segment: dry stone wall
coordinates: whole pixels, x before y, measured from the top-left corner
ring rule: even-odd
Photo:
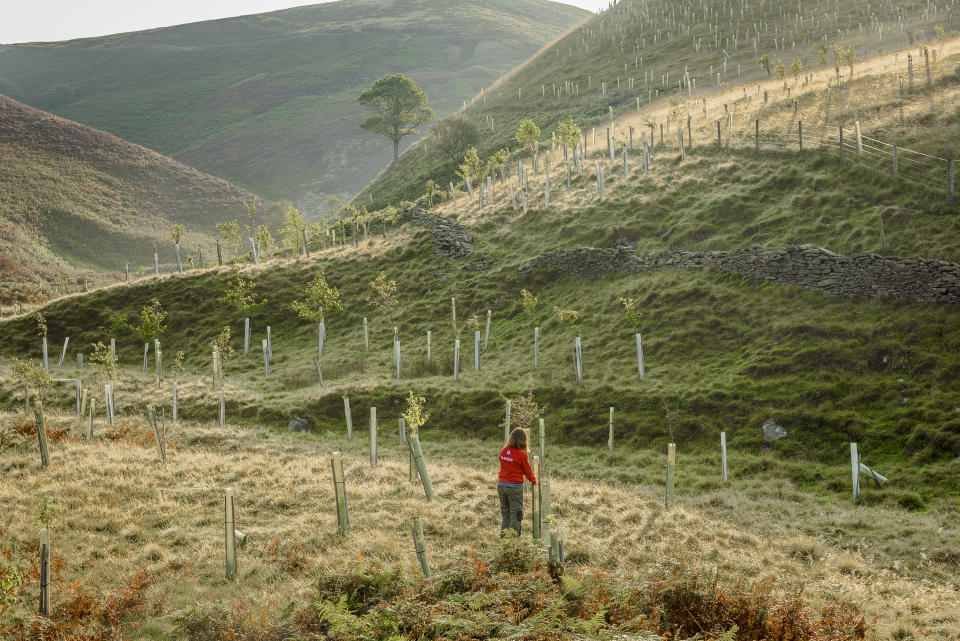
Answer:
[[[547,270],[561,277],[575,276],[593,280],[615,273],[636,273],[669,269],[700,270],[711,268],[730,273],[739,274],[770,283],[792,285],[833,295],[852,298],[868,298],[883,296],[925,302],[960,303],[960,265],[948,261],[889,257],[868,253],[845,256],[809,245],[773,248],[751,247],[731,251],[689,252],[682,251],[666,252],[642,257],[636,256],[631,248],[579,248],[549,252],[521,266],[520,271],[526,275]]]
[[[439,256],[447,258],[461,258],[472,251],[472,237],[465,232],[461,224],[453,219],[421,209],[417,208],[402,211],[398,214],[402,222],[411,222],[416,226],[423,228],[434,238],[434,250]]]

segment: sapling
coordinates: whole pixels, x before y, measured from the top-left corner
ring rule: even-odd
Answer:
[[[219,385],[222,389],[224,385],[224,363],[233,355],[233,349],[230,340],[231,334],[229,325],[224,327],[218,335],[211,342],[211,348],[219,355],[219,370],[218,374],[219,381]]]
[[[38,406],[42,408],[42,393],[45,388],[49,386],[52,382],[48,372],[40,365],[14,357],[13,371],[17,379],[24,390],[25,408],[25,413],[29,413],[29,400],[31,389],[36,397]]]
[[[427,500],[432,500],[433,494],[429,476],[426,469],[419,437],[419,431],[429,418],[429,414],[425,412],[425,398],[416,396],[410,391],[407,400],[407,406],[402,415],[406,422],[407,430],[407,440],[417,471],[422,482]]]
[[[580,315],[578,311],[574,310],[564,310],[554,305],[553,311],[560,323],[569,325],[575,334],[574,339],[574,361],[576,378],[578,382],[582,382],[583,375],[582,368],[582,356],[580,334]]]
[[[178,382],[179,376],[182,372],[184,368],[184,363],[185,353],[181,350],[177,350],[174,360],[172,364],[171,371],[175,382]]]
[[[44,370],[49,371],[48,348],[48,329],[45,317],[41,312],[37,311],[34,316],[38,331],[42,339],[42,365]]]
[[[636,342],[638,368],[638,372],[641,379],[645,379],[645,370],[640,329],[641,320],[643,315],[636,307],[636,303],[633,298],[620,298],[620,301],[624,308],[624,318],[628,327],[634,333]]]
[[[240,260],[242,241],[239,229],[239,223],[235,220],[232,221],[215,223],[218,231],[219,238],[226,245],[232,249],[234,254],[229,262],[235,263]]]
[[[521,145],[527,148],[531,155],[536,153],[538,148],[538,140],[542,132],[533,120],[527,119],[523,119],[520,123],[515,134],[515,140]]]
[[[255,292],[256,286],[252,280],[245,279],[240,272],[239,265],[234,265],[234,280],[230,283],[226,292],[218,298],[218,302],[230,304],[236,308],[244,319],[244,354],[249,353],[250,328],[249,317],[268,301]]]
[[[301,318],[317,323],[318,339],[318,360],[322,360],[323,352],[323,344],[325,336],[325,314],[329,312],[342,311],[341,294],[336,287],[329,284],[325,279],[324,274],[321,270],[305,288],[303,299],[294,301],[292,306]]]
[[[521,290],[520,302],[523,314],[534,327],[534,366],[536,370],[539,366],[539,315],[537,309],[539,299],[526,289]]]
[[[180,243],[184,236],[184,227],[180,223],[173,226],[171,233],[171,238],[174,244],[175,248],[178,266],[178,270],[181,274],[183,272],[183,268],[180,251]]]
[[[280,231],[284,250],[301,251],[303,247],[303,233],[307,228],[307,224],[305,219],[296,207],[287,202],[284,213],[285,225]]]

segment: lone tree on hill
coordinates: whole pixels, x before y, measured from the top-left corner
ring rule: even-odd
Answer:
[[[434,118],[434,111],[427,105],[428,99],[426,94],[411,78],[399,73],[385,76],[376,80],[372,86],[361,93],[358,100],[361,104],[377,111],[377,115],[368,117],[361,123],[361,127],[370,131],[387,136],[394,142],[394,162],[399,156],[399,142],[404,137],[419,133],[418,127]]]

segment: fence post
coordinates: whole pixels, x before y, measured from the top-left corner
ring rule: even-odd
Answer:
[[[728,479],[727,468],[727,459],[726,436],[725,432],[721,432],[720,438],[721,442],[721,453],[722,475],[722,479],[725,483]]]
[[[758,153],[759,151],[759,119],[755,119],[755,148]]]
[[[475,330],[474,337],[474,371],[479,371],[480,367],[480,337],[481,333],[480,330]]]
[[[422,571],[425,578],[430,579],[431,573],[426,553],[425,539],[421,522],[419,517],[414,517],[413,524],[412,534],[414,541],[416,555]]]
[[[368,324],[368,320],[365,316],[363,319],[363,340],[364,354],[369,354],[369,339]]]
[[[427,356],[426,354],[427,364],[428,368],[432,366],[432,331],[428,329],[427,334]]]
[[[893,162],[892,171],[892,176],[895,183],[898,179],[898,148],[895,144],[893,147],[893,154],[892,158]]]
[[[721,124],[720,120],[717,120],[717,148],[720,149],[721,147]]]
[[[803,138],[802,121],[798,121],[798,130],[799,150],[802,151],[803,149]]]
[[[540,508],[541,514],[541,540],[549,543],[551,539],[552,521],[551,489],[549,480],[544,480],[540,482],[541,484],[540,493],[541,495],[540,500],[541,504]]]
[[[950,159],[947,163],[947,205],[953,205],[954,199],[955,159]]]
[[[231,579],[237,574],[236,544],[235,531],[234,492],[233,488],[226,488],[225,493],[225,560],[226,578]]]
[[[38,612],[40,616],[49,617],[50,613],[50,560],[51,556],[49,531],[46,527],[40,530],[39,542],[40,544],[40,592]]]
[[[223,426],[225,423],[225,392],[222,386],[220,390],[219,401],[219,425]]]
[[[398,426],[399,430],[400,442],[406,444],[406,419],[403,417],[398,417]]]
[[[839,129],[839,149],[840,161],[843,162],[844,158],[843,130],[842,125]]]
[[[331,461],[335,490],[335,498],[336,502],[339,534],[344,537],[349,531],[349,521],[343,464],[341,454],[338,450],[332,453]]]
[[[270,373],[269,366],[269,359],[267,339],[262,339],[262,348],[264,368],[264,373],[265,377],[268,377]]]
[[[861,133],[860,122],[855,120],[855,127],[857,150],[857,154],[862,157],[863,153],[862,137]]]
[[[458,380],[459,374],[460,341],[460,339],[455,340],[454,358],[453,371],[453,377],[455,381]]]
[[[376,407],[371,405],[370,412],[369,426],[370,428],[370,460],[371,470],[377,467],[377,422]]]
[[[665,500],[665,507],[668,508],[673,504],[675,471],[675,443],[669,443],[667,448]]]

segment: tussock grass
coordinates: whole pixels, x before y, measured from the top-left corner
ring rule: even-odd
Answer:
[[[431,565],[439,576],[465,566],[474,553],[485,555],[495,547],[498,526],[495,493],[495,444],[446,437],[427,428],[422,437],[437,498],[427,504],[419,487],[407,481],[407,459],[396,435],[383,429],[380,442],[381,463],[372,471],[364,452],[365,434],[360,429],[351,445],[343,435],[329,432],[305,438],[234,426],[189,423],[171,427],[167,464],[160,464],[153,444],[133,439],[63,440],[51,449],[51,466],[42,471],[31,443],[4,449],[0,549],[27,550],[36,535],[36,504],[45,496],[60,510],[51,525],[55,555],[53,609],[62,604],[72,585],[118,588],[142,567],[154,580],[142,600],[156,614],[136,617],[143,627],[129,630],[132,638],[156,638],[172,629],[172,615],[182,616],[194,604],[226,603],[271,617],[288,603],[310,601],[317,577],[379,567],[416,583],[418,570],[407,531],[412,517],[418,514],[424,523]],[[679,506],[664,511],[660,489],[650,484],[594,482],[562,474],[567,457],[583,453],[551,446],[555,526],[567,543],[568,573],[587,576],[601,571],[618,584],[638,579],[667,561],[716,573],[720,584],[729,587],[772,579],[784,593],[800,592],[813,608],[840,602],[860,605],[868,616],[881,615],[875,624],[881,639],[899,626],[921,627],[935,638],[954,639],[960,607],[955,588],[955,570],[934,581],[904,569],[895,555],[860,540],[867,528],[902,536],[896,510],[882,507],[838,508],[802,493],[779,499],[771,487],[755,495],[740,485],[710,490],[701,500],[687,498],[681,490]],[[249,536],[239,555],[239,576],[232,583],[222,579],[222,488],[237,488],[237,528]],[[344,450],[352,532],[345,538],[338,537],[328,456],[334,450]],[[819,527],[844,534],[841,540],[810,543],[789,533],[806,526],[806,511],[821,511]],[[924,518],[911,520],[918,539],[933,534],[939,524]],[[26,616],[33,605],[19,592],[12,615]],[[18,563],[28,573],[31,557],[4,556],[3,567]],[[485,452],[465,465],[463,453],[470,449]],[[792,550],[819,549],[813,557],[798,558]],[[123,418],[136,431],[145,430],[144,423]],[[5,426],[16,418],[6,414],[1,420]],[[52,416],[51,425],[71,421]]]

